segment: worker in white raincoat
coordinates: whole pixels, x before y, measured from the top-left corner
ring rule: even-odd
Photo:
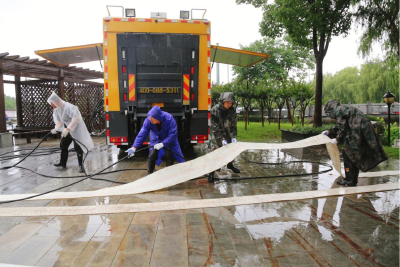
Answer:
[[[74,141],[74,147],[77,154],[79,166],[79,173],[84,172],[84,167],[82,163],[83,159],[83,153],[86,153],[94,147],[93,141],[87,129],[80,112],[76,106],[62,100],[57,94],[53,92],[47,101],[53,108],[53,119],[56,127],[52,130],[52,134],[57,134],[58,131],[62,133],[62,138],[60,143],[61,153],[60,163],[53,165],[59,167],[66,168],[66,164],[68,159],[68,149],[70,144]],[[76,140],[80,142],[75,142]]]

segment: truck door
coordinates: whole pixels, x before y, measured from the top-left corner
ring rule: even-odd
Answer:
[[[163,111],[169,112],[176,118],[179,127],[183,128],[179,122],[184,117],[186,121],[190,108],[197,108],[198,92],[198,69],[199,61],[198,57],[199,49],[199,36],[186,34],[154,34],[122,33],[117,35],[119,80],[120,102],[120,111],[126,111],[132,119],[127,121],[134,123],[136,127],[128,126],[129,130],[135,128],[135,132],[129,134],[131,143],[147,116],[147,112],[155,105],[159,105]]]

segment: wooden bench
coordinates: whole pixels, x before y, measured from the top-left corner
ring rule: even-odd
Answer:
[[[31,143],[31,138],[33,135],[38,138],[40,138],[45,132],[46,134],[50,132],[50,130],[40,130],[38,131],[20,132],[15,132],[11,135],[14,137],[25,136],[27,141],[27,143]],[[47,140],[48,135],[44,140],[44,141],[48,141]],[[58,134],[53,137],[57,138]],[[14,139],[13,141],[13,145],[15,145]]]

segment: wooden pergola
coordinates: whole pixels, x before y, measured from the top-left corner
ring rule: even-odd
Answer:
[[[21,77],[32,78],[36,80],[30,82],[44,83],[49,82],[53,82],[59,88],[52,88],[52,90],[56,89],[60,97],[64,100],[65,92],[64,87],[67,82],[92,86],[102,86],[102,84],[88,81],[86,80],[95,79],[103,79],[103,72],[86,69],[74,66],[58,66],[46,60],[32,59],[28,57],[21,57],[17,55],[10,56],[9,53],[0,53],[0,132],[7,132],[5,114],[5,107],[4,84],[14,84],[15,87],[17,118],[17,127],[23,124],[23,116],[21,90],[21,86],[24,82],[21,81]],[[14,80],[4,80],[4,75],[9,75],[14,76]]]

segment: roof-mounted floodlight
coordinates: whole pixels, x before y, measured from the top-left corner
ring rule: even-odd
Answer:
[[[135,9],[130,8],[126,8],[125,11],[125,17],[134,17],[136,16],[135,11]]]
[[[190,12],[188,11],[180,11],[180,19],[189,19],[189,16]]]
[[[191,19],[194,20],[205,20],[204,17],[204,16],[207,11],[206,9],[191,9]],[[194,10],[199,11],[204,11],[204,12],[201,19],[199,18],[194,18],[193,13]]]

